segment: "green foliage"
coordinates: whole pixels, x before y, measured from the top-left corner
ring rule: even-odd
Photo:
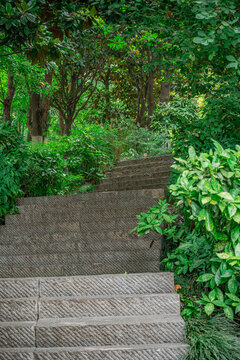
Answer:
[[[149,130],[146,128],[134,127],[128,131],[124,140],[125,148],[121,156],[124,159],[131,159],[154,156],[163,155],[170,153],[170,149],[167,146],[167,137],[163,134]]]
[[[184,360],[238,360],[240,357],[240,335],[239,328],[237,324],[220,315],[216,315],[210,318],[202,315],[203,316],[190,318],[186,323],[186,341],[190,347],[189,351]]]
[[[178,215],[171,215],[169,212],[169,204],[164,200],[160,199],[157,205],[153,206],[148,212],[139,214],[137,217],[138,221],[138,225],[131,232],[137,231],[139,237],[144,234],[148,234],[151,230],[161,235],[171,233],[175,231],[176,227],[174,227],[171,229],[167,227],[164,230],[163,225],[166,224],[173,224]]]
[[[91,181],[96,182],[101,178],[106,167],[114,164],[115,156],[112,151],[112,147],[116,137],[115,132],[103,126],[91,124],[93,125],[82,125],[74,131],[71,137],[63,136],[53,137],[46,145],[42,145],[42,147],[50,150],[54,154],[60,154],[65,160],[65,172],[76,175],[80,175],[87,181]]]
[[[170,131],[176,132],[181,131],[181,129],[189,125],[196,120],[199,116],[196,101],[186,98],[177,98],[167,103],[162,103],[157,106],[152,117],[151,125],[152,129],[161,133],[166,133]]]
[[[2,222],[3,216],[14,209],[15,198],[21,194],[20,190],[21,170],[21,160],[24,147],[23,144],[23,139],[19,135],[16,127],[11,127],[6,123],[0,123],[0,220]]]
[[[170,185],[169,189],[175,205],[183,218],[179,224],[175,222],[176,217],[170,212],[167,204],[160,201],[159,206],[152,208],[147,214],[140,214],[138,226],[133,230],[138,230],[139,235],[146,234],[153,230],[164,235],[173,242],[173,248],[168,253],[163,262],[167,270],[174,270],[176,275],[186,275],[191,274],[202,287],[202,297],[198,302],[209,316],[215,311],[223,311],[228,318],[233,319],[240,311],[240,210],[240,147],[235,150],[223,149],[219,143],[214,142],[215,150],[208,153],[202,153],[198,156],[193,147],[189,147],[189,156],[187,160],[177,159],[173,166],[179,175],[175,184]],[[171,227],[164,230],[161,229],[164,221],[169,224],[174,223]],[[182,314],[187,317],[192,313],[192,309]],[[194,303],[188,303],[188,307],[195,307]]]
[[[22,173],[21,180],[21,189],[25,196],[39,196],[56,195],[62,189],[64,181],[63,172],[65,162],[63,158],[60,154],[53,153],[50,149],[39,146],[28,146],[26,149],[25,156],[22,163],[21,169]]]
[[[235,150],[228,149],[224,150],[220,144],[215,142],[215,150],[208,153],[201,153],[198,157],[193,147],[189,147],[189,156],[188,160],[176,159],[177,163],[174,167],[180,174],[176,184],[170,185],[170,191],[175,201],[187,220],[191,220],[194,224],[194,231],[197,236],[204,236],[201,250],[199,247],[199,259],[185,252],[184,256],[186,265],[180,263],[180,266],[189,266],[192,260],[196,260],[194,267],[201,271],[197,281],[203,283],[208,290],[208,295],[203,293],[200,303],[205,306],[205,311],[209,316],[217,308],[221,308],[227,317],[231,319],[240,311],[240,294],[239,290],[240,272],[240,196],[239,192],[240,178],[240,147]],[[189,249],[185,239],[180,242],[180,247],[171,255],[179,259],[185,246]],[[190,242],[190,247],[197,246],[193,239]]]

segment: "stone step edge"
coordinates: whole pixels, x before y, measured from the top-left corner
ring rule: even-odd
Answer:
[[[127,179],[124,177],[120,177],[114,178],[114,180],[111,178],[106,178],[101,181],[97,186],[102,184],[107,185],[126,185],[126,184],[130,185],[134,184],[135,185],[141,185],[149,181],[153,181],[160,184],[164,184],[168,181],[170,173],[166,176],[159,176],[153,177],[141,178],[141,176],[138,176],[140,179],[131,178]]]
[[[180,301],[180,295],[173,290],[172,288],[172,292],[166,293],[160,293],[128,294],[106,295],[102,295],[82,296],[78,295],[72,296],[53,296],[55,297],[41,295],[41,288],[40,290],[40,295],[36,294],[36,296],[29,297],[7,298],[1,298],[0,296],[0,303],[7,302],[23,302],[25,301],[38,300],[40,303],[42,300],[47,301],[56,301],[54,300],[64,301],[79,300],[77,301],[99,300],[106,300],[117,299],[136,298],[140,297],[144,299],[147,298],[156,298],[154,297],[160,298],[161,301],[170,296],[172,299],[172,297]]]
[[[38,277],[32,277],[24,278],[26,277],[18,278],[0,278],[0,287],[2,279],[4,282],[9,281],[28,281],[30,282],[34,280],[35,282],[40,281],[40,285],[41,283],[41,279],[44,283],[46,281],[53,280],[58,281],[56,280],[62,281],[78,279],[86,279],[90,278],[92,279],[94,278],[99,279],[108,277],[110,278],[131,277],[133,277],[131,278],[149,276],[162,278],[160,277],[169,277],[170,281],[174,282],[174,274],[171,272],[168,271],[164,272],[150,272],[140,273],[118,274],[109,274],[89,275],[85,275],[63,276],[52,276],[46,278]]]
[[[50,328],[77,327],[97,326],[120,325],[134,325],[152,323],[159,323],[163,324],[172,323],[177,323],[179,322],[184,325],[184,321],[180,315],[166,314],[168,315],[151,315],[117,316],[96,317],[90,318],[68,318],[42,319],[38,319],[34,321],[30,321],[0,322],[0,329],[7,328],[31,328],[35,327],[36,329],[41,328]]]
[[[61,216],[65,219],[79,212],[79,219],[81,219],[81,216],[88,217],[94,213],[100,213],[94,215],[103,215],[97,218],[102,220],[103,219],[108,218],[110,214],[111,219],[120,217],[125,219],[126,218],[131,218],[135,215],[135,211],[138,216],[140,213],[148,211],[150,207],[157,205],[158,204],[151,204],[148,209],[146,206],[144,207],[127,208],[126,210],[131,210],[131,215],[125,214],[124,218],[116,212],[123,212],[125,209],[106,209],[92,210],[94,209],[86,210],[88,209],[79,210],[69,209],[67,215],[64,210],[58,209],[53,209],[50,211],[46,209],[41,211],[35,212],[33,209],[30,214],[28,213],[10,214],[5,217],[5,225],[11,225],[11,219],[16,219],[25,221],[29,222],[32,221],[33,217],[43,213],[46,217],[50,217],[56,215]],[[38,218],[33,220],[39,223]],[[43,220],[48,220],[47,218]]]
[[[130,324],[135,325],[142,323],[172,323],[179,322],[184,324],[184,322],[180,315],[166,314],[168,315],[148,315],[126,316],[116,316],[98,317],[83,319],[76,318],[50,319],[41,319],[37,320],[36,328],[45,328],[68,327],[78,326],[79,327],[94,326],[115,325]],[[3,323],[0,323],[0,326],[2,326]]]
[[[120,345],[104,346],[78,347],[63,347],[51,348],[53,347],[45,348],[0,348],[0,354],[8,352],[13,353],[18,352],[16,353],[26,352],[33,353],[31,352],[37,353],[46,352],[50,353],[59,352],[81,352],[88,351],[86,352],[103,351],[108,351],[135,350],[156,349],[160,348],[165,349],[171,348],[175,349],[179,348],[188,350],[189,345],[181,343],[169,343],[151,344],[145,343],[147,344],[131,345]]]
[[[171,154],[166,154],[164,155],[154,156],[148,157],[144,157],[136,159],[128,160],[121,160],[117,162],[116,166],[123,166],[128,165],[132,163],[133,164],[143,163],[154,162],[154,161],[158,162],[171,160],[173,157],[173,155]]]
[[[79,226],[79,228],[78,229],[68,230],[65,232],[73,232],[78,231],[83,232],[84,230],[80,227],[85,226],[87,226],[87,224],[92,224],[90,223],[94,222],[89,219],[89,221],[81,221],[81,219],[75,219],[69,222],[67,218],[66,221],[60,220],[48,222],[44,221],[37,222],[37,226],[46,226],[46,231],[43,232],[48,232],[47,225],[54,226],[52,225],[57,226],[60,224],[63,226],[67,226],[70,224],[73,226]],[[30,224],[29,229],[36,231],[36,233],[38,233],[37,229],[36,228],[35,223],[28,222],[26,224],[24,223],[20,224],[22,225],[8,224],[4,225],[0,225],[0,236],[3,235],[7,235],[8,230],[23,231],[28,230],[24,228]],[[96,219],[98,220],[93,223],[109,224],[110,221],[114,222],[111,224],[115,225],[117,225],[113,223],[116,222],[120,219],[122,220],[122,225],[123,223],[127,225],[138,218],[135,217],[139,214],[137,214],[129,217],[123,218],[120,215],[116,217],[109,219],[109,217],[105,217],[101,219]],[[63,233],[66,230],[62,230]],[[42,231],[38,232],[42,233]],[[131,229],[128,230],[131,231]]]
[[[119,235],[119,233],[124,234],[124,236],[131,237],[130,230],[126,229],[125,230],[121,229],[115,230],[111,229],[107,229],[98,231],[94,229],[92,231],[90,230],[86,231],[81,230],[75,231],[59,231],[54,233],[48,232],[44,236],[50,237],[57,236],[62,235],[60,236],[70,235],[75,236],[87,234],[91,234],[91,236],[93,236],[97,234],[101,234],[101,236],[113,236],[117,234]],[[30,240],[31,239],[25,240],[30,237],[33,238],[35,237],[34,235],[36,235],[36,238],[34,241],[43,241],[38,239],[37,238],[43,234],[41,233],[39,234],[19,234],[18,236],[17,234],[7,235],[0,234],[0,245],[13,245],[12,241],[15,241],[16,239],[23,238],[20,242],[26,242],[27,245],[32,239]],[[149,236],[144,235],[140,238],[147,240],[151,240],[150,237],[153,236],[157,239],[158,235],[157,233],[151,233],[147,235]],[[61,240],[57,239],[53,241],[64,241],[66,240]],[[81,241],[83,240],[75,240],[77,241]],[[89,240],[85,240],[83,241],[88,241]],[[135,239],[138,237],[134,238]],[[6,240],[7,237],[7,242]],[[11,241],[10,243],[8,242]]]
[[[146,194],[140,196],[149,197],[151,196],[146,192],[148,189],[135,189],[137,190],[108,191],[96,192],[94,191],[83,194],[81,193],[73,195],[60,195],[48,196],[34,197],[18,198],[17,201],[17,205],[24,205],[24,201],[26,206],[27,205],[38,205],[38,200],[43,201],[41,204],[45,204],[50,199],[58,200],[59,199],[63,199],[71,201],[92,201],[90,200],[96,201],[96,198],[100,198],[101,196],[110,195],[115,195],[116,198],[121,198],[121,195],[126,193],[126,191],[129,192],[127,198],[132,195],[141,194],[141,192],[146,193]],[[155,198],[159,197],[159,192],[162,190],[162,194],[164,194],[164,190],[162,189],[157,188],[155,189],[150,189],[149,188],[149,192],[153,195],[157,197]],[[155,190],[158,194],[154,195]],[[136,199],[136,195],[135,197],[130,198],[132,199]],[[29,204],[29,201],[33,203]],[[89,200],[89,196],[90,194],[90,198]]]

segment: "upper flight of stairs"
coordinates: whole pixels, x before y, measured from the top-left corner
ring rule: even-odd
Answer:
[[[166,156],[148,158],[135,160],[122,161],[117,164],[117,166],[107,173],[107,178],[103,179],[100,183],[96,188],[97,191],[117,191],[126,190],[149,189],[166,188],[171,168],[172,156],[170,155],[164,155]]]
[[[187,350],[184,340],[184,323],[180,315],[180,298],[174,291],[174,283],[173,274],[159,272],[161,242],[158,234],[150,234],[139,238],[135,233],[130,235],[130,230],[137,224],[136,215],[157,203],[159,198],[163,198],[171,161],[170,156],[119,163],[99,185],[96,192],[75,195],[28,198],[18,200],[19,214],[6,216],[5,225],[0,227],[0,360],[161,360],[180,360]]]

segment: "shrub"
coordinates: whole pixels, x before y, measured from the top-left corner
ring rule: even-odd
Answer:
[[[169,186],[170,192],[176,208],[180,214],[179,221],[163,231],[161,228],[163,220],[171,225],[176,219],[165,204],[164,210],[161,206],[154,207],[146,214],[141,214],[137,229],[140,235],[153,230],[166,236],[173,241],[173,249],[167,253],[166,259],[162,261],[168,270],[174,270],[177,275],[184,274],[190,274],[197,279],[198,283],[202,284],[202,297],[198,302],[209,316],[216,310],[223,311],[228,318],[233,319],[235,314],[240,313],[240,290],[239,286],[240,278],[240,146],[236,150],[224,149],[215,141],[215,150],[208,153],[201,153],[198,157],[193,147],[189,147],[189,156],[188,160],[176,159],[176,164],[173,166],[179,175],[175,184]]]
[[[3,217],[8,213],[14,211],[15,207],[15,201],[16,197],[21,195],[20,186],[21,177],[22,173],[22,159],[24,155],[24,145],[23,138],[19,136],[18,131],[16,127],[10,127],[8,123],[1,123],[0,126],[0,221],[3,222]]]

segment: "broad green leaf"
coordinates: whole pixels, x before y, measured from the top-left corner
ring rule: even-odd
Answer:
[[[234,201],[234,200],[231,194],[227,192],[222,192],[217,195],[226,200],[233,201]]]
[[[240,302],[240,298],[238,297],[234,294],[230,293],[226,293],[227,296],[232,300],[236,302]]]
[[[231,239],[233,243],[234,244],[236,244],[234,243],[240,240],[240,227],[238,226],[236,226],[233,230],[232,228],[231,235]]]
[[[223,253],[217,253],[217,255],[220,259],[224,260],[229,258],[230,257],[229,254]]]
[[[231,276],[233,277],[228,281],[228,289],[230,293],[235,294],[236,294],[236,293],[238,289],[238,284],[235,276]]]
[[[205,196],[207,197],[203,197],[201,200],[203,205],[204,205],[210,202],[211,201],[211,197]]]
[[[200,221],[207,219],[206,218],[206,210],[204,209],[202,209],[199,214],[198,219]]]
[[[231,218],[236,214],[237,210],[237,208],[232,204],[228,206],[228,210],[230,218]]]
[[[240,224],[240,212],[239,209],[235,215],[234,214],[233,220],[239,224]]]
[[[240,303],[239,303],[236,308],[235,311],[236,314],[240,312]]]
[[[212,232],[214,227],[214,225],[211,214],[208,212],[206,212],[206,217],[205,224],[207,231],[208,231]]]
[[[214,309],[214,304],[210,303],[206,304],[204,308],[205,312],[207,315],[211,315],[213,313]]]
[[[227,305],[224,309],[224,314],[225,312],[226,317],[232,320],[233,320],[234,316],[233,310],[228,306]]]
[[[200,282],[205,282],[211,280],[214,276],[214,275],[210,273],[205,273],[207,274],[204,274],[198,277],[197,281]]]
[[[196,153],[194,148],[192,147],[194,146],[190,146],[188,151],[189,155],[189,156],[193,163],[196,159]]]
[[[234,252],[235,250],[235,256],[240,257],[240,241],[235,247]]]

